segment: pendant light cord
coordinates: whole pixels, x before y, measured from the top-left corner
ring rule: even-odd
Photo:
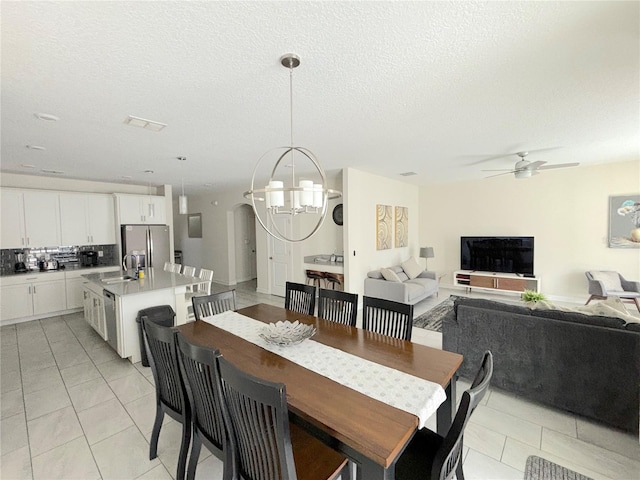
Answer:
[[[295,176],[295,164],[294,153],[293,146],[294,148],[293,133],[293,59],[291,58],[289,59],[290,81],[290,144],[291,148],[292,170],[292,187],[296,187]]]

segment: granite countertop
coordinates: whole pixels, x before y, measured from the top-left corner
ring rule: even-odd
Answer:
[[[322,254],[320,255],[313,255],[304,257],[304,263],[311,264],[327,265],[336,266],[342,267],[344,262],[331,261],[331,254]],[[341,257],[343,255],[337,255]]]
[[[83,277],[104,289],[116,295],[122,296],[140,294],[147,292],[166,289],[173,289],[197,284],[203,282],[199,278],[168,272],[160,269],[146,268],[144,278],[126,282],[111,283],[107,283],[110,279],[114,280],[124,275],[135,277],[135,272],[129,269],[126,273],[120,272],[106,272],[82,275]]]
[[[0,276],[5,277],[21,276],[22,275],[37,274],[56,273],[68,271],[72,271],[85,270],[89,271],[93,269],[105,268],[112,267],[117,267],[119,264],[108,265],[82,266],[78,264],[64,264],[64,268],[60,268],[56,270],[48,270],[30,269],[25,272],[13,272],[15,271],[0,272]]]

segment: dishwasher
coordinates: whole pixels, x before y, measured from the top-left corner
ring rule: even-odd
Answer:
[[[118,353],[117,317],[116,308],[116,295],[106,290],[103,290],[104,304],[107,339],[108,344]]]

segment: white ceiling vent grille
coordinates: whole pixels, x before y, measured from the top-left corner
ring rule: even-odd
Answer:
[[[124,123],[130,125],[140,127],[149,130],[153,131],[158,132],[165,128],[167,124],[162,123],[145,119],[138,117],[133,116],[129,115],[125,120]]]

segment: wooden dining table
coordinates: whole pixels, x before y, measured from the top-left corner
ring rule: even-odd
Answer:
[[[362,394],[204,321],[196,321],[176,327],[190,342],[218,349],[225,358],[241,369],[255,376],[271,381],[285,383],[288,406],[292,421],[300,425],[331,447],[341,452],[358,464],[358,480],[395,479],[395,463],[418,428],[418,417]],[[365,359],[441,385],[448,397],[437,410],[437,430],[444,435],[450,427],[455,409],[455,377],[463,359],[461,355],[425,346],[295,312],[267,304],[259,304],[238,310],[239,314],[267,323],[283,320],[298,321],[315,326],[317,331],[312,340]]]

